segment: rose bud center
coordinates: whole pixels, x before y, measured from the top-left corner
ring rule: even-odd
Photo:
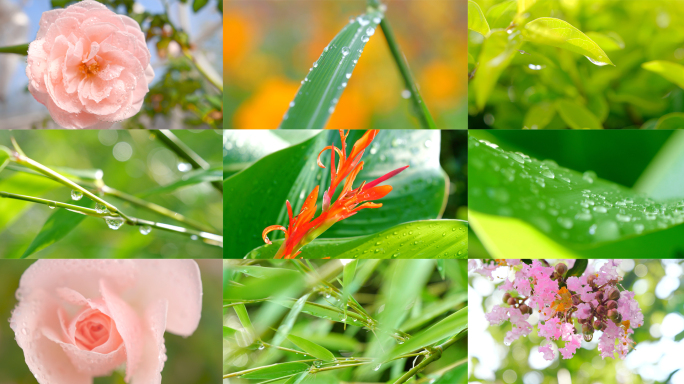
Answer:
[[[85,350],[92,350],[106,343],[110,338],[113,332],[117,332],[114,324],[111,318],[103,313],[96,309],[89,309],[81,314],[76,322],[75,326],[74,339],[78,347]]]

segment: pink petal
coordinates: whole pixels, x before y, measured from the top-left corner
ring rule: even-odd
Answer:
[[[64,11],[64,9],[52,9],[54,10],[49,10],[43,13],[39,22],[39,29],[37,33],[36,40],[42,39],[46,34],[50,26],[54,24],[55,20],[59,18]]]
[[[117,349],[110,353],[104,354],[80,349],[73,344],[63,342],[58,335],[48,328],[43,329],[44,337],[62,347],[63,351],[68,357],[73,368],[78,372],[90,376],[88,377],[99,376],[107,376],[111,374],[113,370],[126,361],[126,351],[122,343]]]
[[[46,93],[47,91],[44,78],[47,68],[47,58],[48,56],[43,47],[43,40],[37,40],[29,44],[29,51],[27,63],[26,73],[30,83],[37,92]],[[33,95],[34,91],[31,92]]]
[[[162,379],[161,373],[167,358],[165,352],[166,351],[163,334],[164,330],[167,326],[166,322],[168,307],[168,302],[165,300],[160,300],[148,306],[145,312],[144,320],[145,350],[140,364],[131,379],[130,384],[160,384]]]

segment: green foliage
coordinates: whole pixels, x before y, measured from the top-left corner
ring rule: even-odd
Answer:
[[[35,237],[21,257],[25,258],[49,246],[65,237],[85,219],[86,215],[79,214],[60,208],[51,214],[36,237]],[[95,204],[89,199],[83,199],[74,204],[85,207],[91,207]]]
[[[333,143],[339,147],[339,133],[323,131],[310,139],[263,157],[242,171],[225,180],[226,198],[224,213],[227,225],[236,229],[226,234],[231,247],[226,254],[226,258],[241,258],[264,243],[261,237],[262,231],[269,225],[288,225],[288,216],[285,201],[291,201],[294,215],[298,214],[308,194],[319,184],[319,203],[330,182],[329,169],[316,166],[316,158],[321,149]],[[404,165],[411,165],[408,169],[388,181],[393,188],[389,195],[379,201],[383,206],[378,209],[366,209],[350,218],[334,224],[322,237],[337,239],[359,236],[371,236],[406,222],[439,218],[444,210],[447,193],[448,178],[439,164],[440,133],[417,131],[385,131],[380,132],[363,156],[364,166],[356,179],[358,184],[364,180],[368,182]],[[261,140],[261,136],[249,136],[241,145],[251,148]],[[365,131],[352,131],[347,141],[349,148]],[[321,158],[322,163],[328,167],[330,158],[327,152]],[[237,148],[224,154],[227,158],[234,158],[233,152],[240,152]],[[274,239],[282,238],[280,232],[273,232],[268,236]],[[257,251],[275,252],[277,248],[270,246]],[[230,164],[224,160],[224,169]],[[245,160],[236,158],[239,163]]]
[[[482,14],[491,29],[489,34],[470,32],[468,45],[470,82],[469,128],[526,129],[593,129],[654,128],[659,118],[666,114],[684,112],[682,81],[682,53],[677,44],[681,37],[682,5],[672,1],[627,2],[610,0],[569,2],[553,0],[525,1],[503,0],[473,0],[479,7],[469,6],[469,18],[479,20]],[[660,129],[682,128],[681,122],[673,122]]]
[[[486,36],[489,34],[490,30],[488,23],[478,4],[472,0],[468,0],[468,29],[472,30]]]
[[[297,277],[297,283],[284,285],[278,274],[260,273],[258,277],[240,272],[246,262],[224,261],[224,324],[237,331],[224,339],[224,378],[236,383],[264,383],[267,379],[280,383],[310,383],[373,382],[404,383],[398,379],[411,368],[410,362],[418,356],[417,361],[432,359],[414,378],[426,377],[452,384],[464,382],[461,367],[465,367],[467,320],[468,314],[465,287],[455,282],[459,270],[466,268],[465,261],[444,260],[445,280],[440,277],[435,262],[426,260],[396,260],[390,261],[364,260],[354,261],[356,272],[352,285],[363,288],[361,292],[349,291],[349,301],[343,299],[353,267],[346,268],[340,261],[256,261],[263,268],[290,269]],[[233,286],[243,286],[247,289],[259,289],[263,285],[277,287],[267,301],[237,296]],[[255,334],[243,327],[230,307],[239,307],[245,303]],[[283,324],[293,330],[282,347],[274,341],[280,337]],[[459,376],[458,382],[446,380]],[[301,297],[296,302],[289,297]],[[257,381],[245,381],[246,377]]]

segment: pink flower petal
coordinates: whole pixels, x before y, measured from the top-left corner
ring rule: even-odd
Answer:
[[[146,310],[144,318],[145,328],[144,336],[146,337],[145,348],[142,359],[138,368],[134,373],[129,384],[160,384],[162,378],[161,374],[166,360],[166,351],[163,334],[164,330],[167,326],[166,322],[168,307],[168,302],[165,300],[160,300],[150,305]]]
[[[71,343],[64,343],[56,333],[46,327],[43,331],[44,336],[49,340],[61,346],[64,352],[68,357],[73,368],[79,373],[87,375],[90,377],[110,375],[114,369],[126,361],[126,351],[123,344],[120,344],[118,348],[112,352],[105,354],[92,351],[83,350]]]

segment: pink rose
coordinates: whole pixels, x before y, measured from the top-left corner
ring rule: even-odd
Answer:
[[[163,336],[165,331],[187,337],[196,330],[201,316],[202,288],[198,266],[193,260],[39,260],[29,267],[22,276],[17,294],[19,302],[12,315],[10,322],[18,344],[23,349],[28,366],[40,384],[92,384],[93,377],[110,375],[121,364],[126,363],[126,381],[135,384],[159,384],[166,356]]]
[[[139,112],[154,75],[150,62],[150,53],[146,45],[145,37],[136,21],[127,16],[114,13],[98,2],[86,0],[63,9],[49,10],[42,15],[36,40],[29,44],[27,72],[29,80],[29,90],[37,101],[45,105],[56,123],[67,129],[88,128],[106,128]]]

